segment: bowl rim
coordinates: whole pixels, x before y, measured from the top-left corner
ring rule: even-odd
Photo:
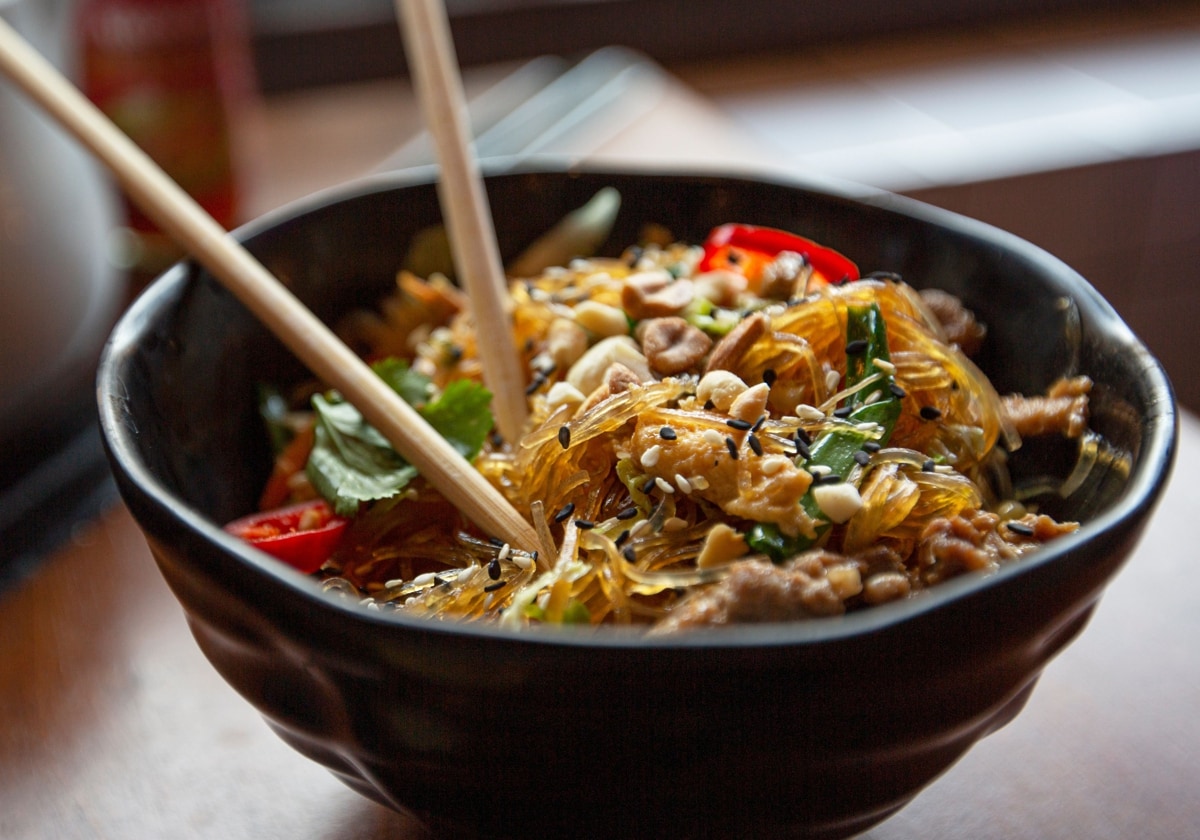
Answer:
[[[645,636],[644,629],[531,627],[515,632],[489,624],[433,620],[389,611],[372,611],[323,591],[315,579],[290,568],[222,530],[221,526],[168,490],[138,457],[133,431],[123,422],[124,395],[119,375],[124,360],[135,353],[140,332],[163,306],[169,305],[196,276],[195,263],[186,259],[168,269],[139,295],[116,324],[101,354],[96,383],[101,429],[112,467],[142,496],[184,528],[192,530],[236,558],[247,571],[303,602],[305,608],[344,617],[385,633],[415,630],[425,634],[540,646],[615,649],[692,649],[806,646],[868,635],[914,621],[930,612],[1033,573],[1106,531],[1137,531],[1138,524],[1152,513],[1173,468],[1179,423],[1172,388],[1163,368],[1102,296],[1077,272],[1038,246],[988,224],[875,188],[815,182],[792,173],[739,171],[573,161],[556,157],[486,160],[480,166],[485,177],[509,175],[568,177],[572,174],[755,183],[798,189],[854,204],[863,204],[1004,248],[1054,274],[1058,283],[1068,285],[1089,318],[1133,355],[1155,401],[1148,407],[1141,450],[1124,492],[1108,509],[1078,529],[1036,552],[985,575],[962,575],[921,592],[918,596],[837,617],[781,623],[737,625],[666,636]],[[278,225],[338,203],[378,193],[431,184],[437,177],[436,165],[371,174],[285,204],[231,231],[241,243]]]

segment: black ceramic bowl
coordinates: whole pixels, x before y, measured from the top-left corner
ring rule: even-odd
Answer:
[[[416,814],[444,831],[538,837],[845,836],[861,831],[901,807],[975,743],[1019,712],[1046,663],[1081,630],[1106,583],[1128,557],[1162,489],[1174,454],[1175,414],[1170,387],[1159,366],[1100,296],[1080,277],[1048,254],[992,228],[889,195],[841,196],[784,183],[717,177],[560,169],[505,173],[487,179],[503,253],[510,256],[605,185],[619,189],[624,205],[606,251],[617,254],[647,222],[664,223],[681,239],[698,241],[719,222],[740,221],[793,229],[844,251],[864,269],[896,270],[915,286],[939,286],[963,297],[990,328],[982,365],[1001,391],[1039,392],[1062,373],[1085,373],[1095,380],[1092,427],[1131,455],[1052,510],[1085,523],[1078,532],[992,576],[959,578],[912,600],[834,619],[646,641],[614,633],[534,632],[522,635],[361,610],[224,534],[219,525],[250,510],[269,467],[268,445],[255,410],[256,383],[302,378],[298,364],[208,274],[186,263],[167,272],[130,310],[111,338],[98,378],[102,423],[118,484],[207,657],[233,687],[257,707],[283,739],[368,797]],[[356,184],[246,227],[237,235],[326,320],[375,298],[390,285],[414,233],[440,218],[435,191],[425,170]],[[1065,471],[1071,460],[1050,448],[1014,458],[1019,477]]]

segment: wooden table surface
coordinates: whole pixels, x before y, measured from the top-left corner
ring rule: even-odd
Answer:
[[[426,837],[421,827],[354,794],[321,768],[288,749],[208,665],[194,643],[181,610],[158,574],[141,534],[123,506],[115,504],[96,521],[80,525],[69,545],[44,560],[32,576],[0,596],[0,838],[220,838],[357,840]],[[1189,477],[1200,472],[1200,420],[1184,414],[1177,467],[1158,512],[1135,556],[1110,587],[1087,630],[1047,669],[1025,710],[1008,727],[984,740],[905,809],[864,836],[882,840],[909,838],[1063,838],[1180,838],[1200,836],[1200,575],[1194,568],[1191,527],[1200,507],[1200,489]],[[412,130],[404,86],[389,83],[301,95],[265,104],[256,127],[260,154],[254,175],[256,211],[368,170]],[[672,82],[652,111],[587,153],[605,157],[740,164],[756,161],[756,150],[695,95]],[[261,151],[286,138],[286,152],[263,156]]]

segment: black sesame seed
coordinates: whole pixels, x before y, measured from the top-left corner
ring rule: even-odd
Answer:
[[[488,540],[490,545],[497,548],[501,548],[505,545],[505,541],[500,538],[496,537],[489,537]]]
[[[752,432],[748,435],[747,440],[748,444],[755,454],[759,456],[763,456],[763,447],[758,437]]]
[[[439,576],[434,576],[434,582],[435,586],[442,586],[448,584],[449,581]]]
[[[869,453],[874,453],[879,451],[882,447],[880,443],[876,441],[867,441],[862,444],[862,449]]]
[[[940,410],[933,406],[921,406],[919,413],[922,418],[929,421],[936,420],[942,416],[942,414]]]
[[[832,473],[814,477],[812,484],[815,485],[828,485],[840,483],[842,480],[842,476]]]
[[[804,460],[806,461],[811,459],[811,452],[808,444],[798,437],[794,440],[796,447],[796,454]]]
[[[836,409],[832,412],[833,416],[839,418],[843,419],[849,416],[853,410],[853,406],[842,406]]]
[[[863,339],[857,339],[847,343],[845,350],[846,355],[859,355],[865,352],[868,346],[867,340]]]
[[[596,523],[592,520],[580,519],[575,519],[574,524],[581,530],[590,530],[596,527]]]
[[[575,509],[575,505],[573,502],[569,502],[555,514],[553,518],[556,523],[561,523],[571,516]]]
[[[725,444],[730,455],[734,460],[738,460],[739,456],[737,445],[731,437],[726,436],[725,440]]]
[[[726,425],[734,429],[741,431],[747,431],[753,428],[753,424],[739,418],[733,418],[726,421]]]
[[[888,387],[891,394],[898,399],[902,399],[907,396],[906,391],[901,387],[893,382]]]
[[[507,585],[507,581],[501,580],[483,587],[483,591],[486,593],[494,592],[502,588]]]
[[[758,432],[761,428],[767,418],[766,414],[759,417],[753,425],[751,429],[752,432]]]
[[[933,459],[928,459],[923,462],[922,467],[922,471],[927,472],[933,472],[936,465]]]
[[[871,454],[861,449],[855,452],[853,456],[855,462],[861,466],[866,466],[870,461]]]
[[[768,368],[763,371],[762,377],[762,381],[770,387],[773,387],[777,379],[777,372],[772,368]]]
[[[501,567],[498,559],[493,559],[488,565],[487,569],[489,577],[493,580],[498,580],[501,574]]]
[[[538,559],[539,554],[537,550],[535,550],[531,552],[531,559],[536,563]]]
[[[659,434],[662,439],[667,440],[677,440],[677,434],[674,429],[669,426],[665,426],[660,429]]]
[[[558,440],[561,446],[564,450],[570,447],[571,432],[569,426],[563,424],[558,431]]]
[[[619,550],[629,538],[631,534],[630,530],[626,529],[621,532],[614,541],[615,545]]]
[[[649,477],[639,488],[643,494],[649,494],[656,486],[656,479],[653,477]]]
[[[632,506],[624,509],[617,513],[615,518],[619,520],[626,520],[631,519],[637,516],[639,511],[637,507]]]
[[[546,377],[538,371],[527,386],[524,393],[527,396],[531,395],[541,388],[546,383]]]
[[[795,435],[796,440],[802,442],[806,445],[812,445],[812,437],[804,428],[796,428]]]
[[[531,352],[534,349],[535,345],[534,339],[532,337],[527,339],[524,344],[524,351],[527,353]]]
[[[636,553],[633,546],[626,546],[622,551],[622,555],[624,559],[631,563],[636,563]]]
[[[1024,536],[1033,536],[1034,530],[1032,527],[1022,522],[1016,521],[1009,521],[1005,523],[1007,528],[1017,534]]]
[[[715,407],[715,403],[710,399],[704,403],[703,408],[708,411],[712,411]]]

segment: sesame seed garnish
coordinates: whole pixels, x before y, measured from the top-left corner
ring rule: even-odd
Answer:
[[[732,418],[725,421],[727,426],[740,431],[749,431],[754,425],[749,422],[738,418]]]
[[[674,429],[669,426],[665,426],[660,429],[659,434],[662,439],[667,440],[676,440],[677,434]]]
[[[795,411],[795,415],[801,420],[806,420],[812,422],[820,421],[825,419],[825,414],[819,409],[812,405],[801,403],[796,406]]]
[[[511,552],[511,544],[505,543],[499,551],[496,559],[502,561],[507,560]]]
[[[866,466],[870,461],[871,457],[869,453],[861,449],[855,452],[853,456],[855,462],[861,466]]]
[[[858,431],[865,432],[872,432],[879,428],[877,423],[870,421],[865,421],[856,424],[854,428]]]
[[[922,465],[922,471],[927,472],[933,472],[936,465],[933,459],[926,459]]]
[[[880,390],[873,390],[864,401],[864,405],[870,405],[876,403],[884,396]]]
[[[797,436],[794,441],[796,449],[796,455],[807,461],[811,458],[811,452],[808,444],[804,440]]]
[[[936,420],[942,416],[942,414],[940,410],[933,406],[922,406],[919,411],[920,416],[924,419],[929,421]]]
[[[795,439],[799,442],[803,442],[806,446],[812,444],[812,437],[804,428],[797,428],[794,433]]]
[[[573,521],[577,528],[581,530],[590,530],[596,528],[596,524],[593,520],[577,519]]]
[[[644,451],[639,461],[643,467],[649,469],[657,464],[661,455],[662,449],[660,445],[656,444]]]
[[[727,436],[724,440],[727,449],[731,457],[735,460],[739,459],[738,447],[732,438]]]
[[[621,532],[614,541],[615,545],[619,550],[629,538],[631,534],[631,530],[627,529]]]
[[[651,523],[647,520],[643,519],[635,523],[630,530],[631,537],[635,538],[646,531],[651,529]]]
[[[674,477],[675,483],[679,490],[686,495],[691,493],[693,488],[687,478],[680,474],[676,473]]]
[[[571,431],[568,425],[562,425],[558,431],[557,437],[561,447],[565,450],[570,447]]]
[[[562,523],[572,515],[575,509],[575,504],[572,502],[568,502],[553,517],[555,523]]]
[[[777,372],[772,368],[768,368],[763,371],[762,377],[762,381],[770,387],[773,387],[777,379]]]
[[[636,562],[636,552],[633,546],[626,546],[622,551],[623,558],[631,564]]]
[[[525,395],[529,396],[533,394],[543,386],[546,382],[546,376],[539,371],[534,376],[529,384],[525,389]]]
[[[1034,532],[1034,529],[1025,523],[1013,520],[1005,523],[1007,528],[1017,534],[1024,536],[1033,536]]]
[[[808,470],[813,476],[824,476],[832,473],[832,470],[829,466],[821,464],[814,464],[809,467]]]
[[[634,518],[638,515],[639,511],[636,506],[630,506],[619,511],[615,516],[615,518],[622,521]]]
[[[841,374],[836,370],[830,370],[826,373],[825,382],[827,390],[831,392],[836,391],[841,382]]]
[[[886,374],[895,374],[896,368],[892,362],[877,357],[873,362],[876,369]]]
[[[501,573],[501,567],[498,559],[493,559],[488,565],[487,569],[489,577],[493,580],[499,580]]]
[[[639,488],[643,494],[648,494],[655,487],[656,479],[653,477],[648,477]]]
[[[439,576],[435,576],[433,579],[434,586],[440,586],[448,584],[449,582],[448,580]]]
[[[668,494],[672,494],[676,491],[674,487],[662,477],[656,477],[654,482],[656,487],[663,492]]]
[[[814,477],[813,484],[818,486],[823,485],[836,484],[842,482],[842,478],[839,474],[829,473]]]
[[[863,339],[857,339],[847,343],[845,350],[847,355],[859,355],[865,352],[868,346],[867,340]]]
[[[891,395],[898,399],[904,399],[907,395],[906,391],[894,382],[888,386]]]
[[[842,419],[846,418],[853,412],[853,407],[846,405],[847,406],[842,406],[836,409],[832,412],[833,416]]]
[[[751,429],[752,432],[757,432],[761,429],[767,418],[767,414],[763,414],[756,420]]]
[[[880,443],[876,441],[867,441],[862,444],[862,449],[869,453],[879,452],[882,447]]]
[[[748,444],[755,454],[759,456],[763,456],[763,447],[758,437],[752,432],[748,435],[747,440]]]
[[[502,548],[505,544],[504,540],[497,537],[489,537],[488,540],[491,545],[497,548]]]
[[[482,587],[484,592],[489,593],[497,591],[507,585],[507,581],[500,580]]]

